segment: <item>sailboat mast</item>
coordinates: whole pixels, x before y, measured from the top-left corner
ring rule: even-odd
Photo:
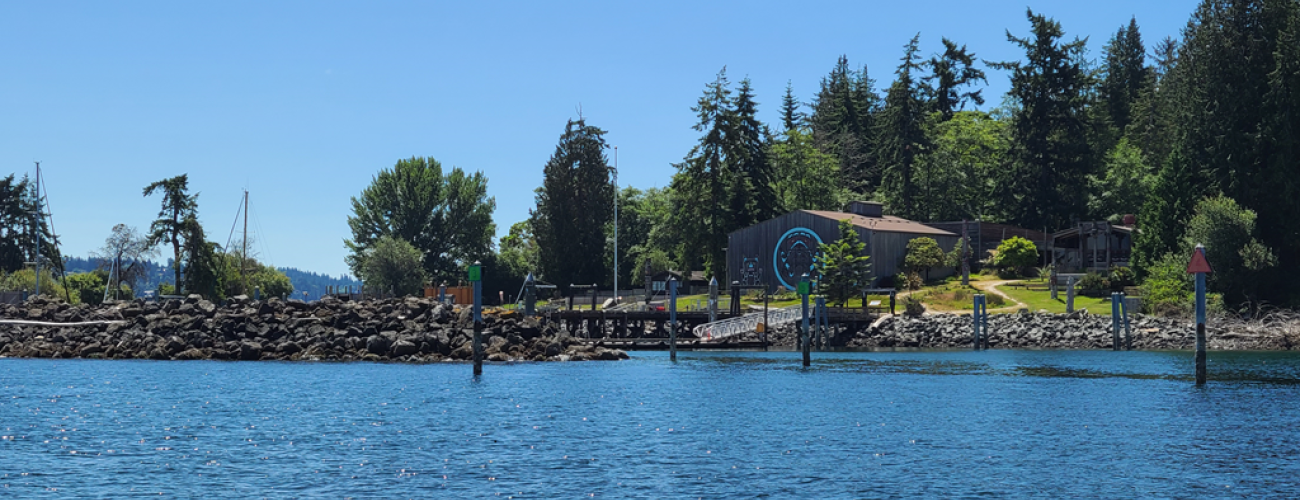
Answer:
[[[41,177],[40,166],[40,162],[36,161],[35,189],[36,193],[35,202],[36,203],[34,216],[37,218],[34,231],[36,240],[35,245],[35,295],[40,296],[41,274],[41,254],[40,250],[41,234],[41,218],[42,216],[40,182]]]
[[[244,202],[244,209],[243,213],[244,217],[242,251],[241,253],[240,268],[242,287],[242,291],[244,295],[247,295],[247,281],[245,273],[245,263],[247,259],[247,229],[248,207],[248,191],[245,189]]]

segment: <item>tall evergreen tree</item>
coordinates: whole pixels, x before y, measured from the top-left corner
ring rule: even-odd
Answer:
[[[1300,212],[1300,8],[1294,8],[1294,4],[1278,35],[1275,53],[1275,69],[1269,74],[1268,91],[1265,97],[1265,107],[1269,112],[1262,125],[1262,147],[1265,160],[1264,170],[1270,173],[1271,196],[1263,206],[1259,206],[1260,234],[1267,237],[1270,245],[1279,250],[1279,258],[1286,263],[1288,272],[1293,273],[1300,268],[1300,223],[1294,216]]]
[[[148,245],[153,246],[165,242],[170,243],[173,249],[175,279],[174,283],[179,290],[182,283],[181,266],[184,247],[188,245],[186,237],[194,233],[194,229],[187,226],[193,221],[197,221],[197,194],[189,195],[187,173],[152,183],[143,189],[143,196],[147,197],[160,190],[163,195],[160,212],[157,219],[151,224],[148,239]]]
[[[603,137],[606,131],[587,124],[583,117],[568,122],[552,156],[545,166],[543,184],[536,192],[536,208],[529,213],[538,249],[538,263],[542,276],[563,288],[571,284],[602,284],[611,276],[607,267],[590,265],[593,260],[602,261],[606,250],[605,227],[612,219],[614,188],[610,180],[611,169],[605,151],[608,147]]]
[[[800,110],[801,105],[794,96],[792,83],[788,81],[785,93],[782,100],[782,105],[781,112],[784,131],[796,130],[802,127],[805,121],[805,115]]]
[[[1138,214],[1138,224],[1140,229],[1135,236],[1132,267],[1143,277],[1165,255],[1178,249],[1185,225],[1189,219],[1195,204],[1202,197],[1204,184],[1199,178],[1192,165],[1176,150],[1165,162],[1155,176],[1151,190]]]
[[[780,205],[772,186],[774,173],[767,157],[766,127],[756,119],[756,106],[748,79],[743,81],[737,95],[733,100],[724,67],[692,109],[697,113],[698,121],[693,128],[705,134],[681,163],[675,165],[678,171],[670,185],[672,196],[680,207],[671,216],[681,232],[680,262],[691,267],[702,265],[707,272],[725,282],[725,248],[728,233],[775,215]]]
[[[212,300],[223,299],[222,293],[223,283],[220,276],[223,263],[220,255],[221,249],[217,243],[206,240],[204,230],[194,214],[186,217],[180,225],[184,234],[184,272],[183,290],[188,293],[196,293]],[[177,291],[183,288],[178,286]]]
[[[1142,152],[1146,163],[1150,165],[1162,165],[1172,149],[1174,128],[1173,110],[1177,103],[1175,92],[1179,86],[1172,84],[1173,80],[1169,75],[1176,62],[1178,42],[1169,36],[1155,45],[1154,52],[1155,65],[1145,74],[1150,83],[1142,86],[1137,99],[1133,104],[1128,126],[1124,133]]]
[[[994,63],[993,67],[1012,71],[1010,96],[1021,106],[1013,116],[1011,162],[999,184],[999,198],[1010,201],[1009,218],[1026,227],[1065,227],[1085,215],[1087,198],[1083,187],[1095,161],[1093,149],[1088,140],[1089,123],[1086,115],[1092,80],[1082,64],[1086,41],[1078,39],[1068,43],[1061,43],[1064,33],[1059,23],[1029,10],[1027,16],[1031,24],[1031,38],[1017,38],[1008,31],[1007,39],[1025,51],[1027,61]]]
[[[63,265],[56,240],[45,218],[32,216],[36,209],[36,195],[28,178],[24,177],[16,180],[13,174],[0,179],[0,272],[12,272],[22,269],[26,262],[35,262],[36,241],[39,237],[41,254],[60,274]]]
[[[816,140],[823,151],[833,154],[840,159],[840,171],[845,185],[855,192],[866,193],[873,191],[880,185],[880,174],[874,154],[875,115],[881,106],[881,100],[874,88],[875,82],[869,76],[865,66],[860,72],[850,69],[847,57],[841,56],[830,74],[822,79],[821,87],[812,104],[812,113],[808,120]]]
[[[1126,27],[1121,27],[1105,46],[1103,50],[1104,60],[1103,73],[1098,90],[1100,101],[1105,112],[1108,125],[1115,131],[1115,135],[1122,134],[1132,121],[1133,108],[1140,95],[1152,82],[1150,76],[1152,69],[1145,64],[1146,52],[1135,17]]]
[[[1294,45],[1281,44],[1295,31],[1291,27],[1300,5],[1293,0],[1206,0],[1198,7],[1186,29],[1177,60],[1168,77],[1175,88],[1163,84],[1161,92],[1172,91],[1175,152],[1204,177],[1194,180],[1194,191],[1207,195],[1220,193],[1241,202],[1242,206],[1258,214],[1259,239],[1266,246],[1279,249],[1282,272],[1269,274],[1275,279],[1300,270],[1300,211],[1300,197],[1293,188],[1300,169],[1281,152],[1287,148],[1277,146],[1291,139],[1280,139],[1281,123],[1294,123],[1294,108],[1286,105],[1288,73],[1294,75]],[[1283,279],[1264,288],[1265,298],[1280,298],[1290,293]],[[1146,214],[1146,219],[1167,217],[1162,213]]]
[[[919,33],[905,47],[905,53],[897,72],[897,79],[890,87],[877,126],[878,151],[883,174],[881,189],[884,198],[893,213],[906,218],[917,218],[922,215],[913,165],[926,148],[927,140],[924,128],[927,115],[922,97],[924,91],[921,83],[912,75],[920,70]]]
[[[724,136],[727,142],[726,155],[729,163],[734,166],[735,171],[731,188],[733,200],[743,200],[744,204],[737,202],[732,208],[733,227],[740,228],[778,216],[780,204],[773,190],[773,172],[767,153],[767,129],[756,117],[757,108],[750,80],[746,78],[741,82],[727,122],[728,126]]]
[[[939,112],[944,121],[951,119],[955,111],[963,110],[967,101],[980,105],[984,104],[982,90],[962,92],[962,88],[980,82],[987,82],[985,73],[974,66],[975,54],[967,50],[965,45],[958,47],[956,43],[944,37],[942,41],[945,48],[943,54],[931,58],[926,64],[933,73],[925,78],[925,82],[933,89],[932,103],[935,110]]]

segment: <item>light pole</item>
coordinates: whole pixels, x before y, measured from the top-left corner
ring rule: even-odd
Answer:
[[[613,171],[614,203],[614,259],[613,266],[614,276],[613,280],[614,288],[614,292],[613,296],[614,304],[618,304],[618,285],[619,263],[618,232],[618,196],[619,196],[617,179],[618,173],[618,146],[614,146],[614,155],[615,163]]]

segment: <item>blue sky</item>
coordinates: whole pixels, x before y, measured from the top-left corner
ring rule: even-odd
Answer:
[[[925,56],[936,52],[944,35],[991,61],[1022,58],[1004,34],[1027,35],[1026,2],[916,0],[908,2],[395,2],[4,2],[0,11],[0,175],[29,173],[40,160],[65,255],[84,255],[101,246],[113,225],[123,222],[143,230],[157,213],[159,200],[142,198],[141,189],[152,181],[188,172],[210,238],[225,243],[244,189],[250,190],[256,246],[264,262],[341,275],[350,202],[379,170],[410,156],[432,156],[448,167],[484,171],[496,202],[499,233],[526,217],[542,172],[566,121],[581,112],[619,148],[620,184],[643,188],[667,185],[673,169],[698,139],[691,107],[723,65],[733,83],[750,76],[760,103],[760,118],[775,125],[787,80],[806,103],[841,53],[855,66],[867,64],[879,87],[887,86],[909,37],[919,32]],[[1179,33],[1197,3],[1190,0],[1096,2],[1032,2],[1028,6],[1061,22],[1068,36],[1089,37],[1090,57],[1097,59],[1107,38],[1135,15],[1147,44]],[[1009,86],[1007,73],[990,70],[986,95],[995,106]]]

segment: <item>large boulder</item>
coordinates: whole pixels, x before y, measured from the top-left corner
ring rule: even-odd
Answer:
[[[407,340],[399,340],[391,346],[392,356],[405,356],[419,352],[418,346],[412,342]]]
[[[366,345],[366,349],[369,353],[377,355],[386,355],[389,351],[391,344],[389,339],[380,335],[371,335],[367,338]]]
[[[256,342],[247,341],[240,343],[239,352],[239,360],[256,360],[260,359],[262,351],[262,345]]]

